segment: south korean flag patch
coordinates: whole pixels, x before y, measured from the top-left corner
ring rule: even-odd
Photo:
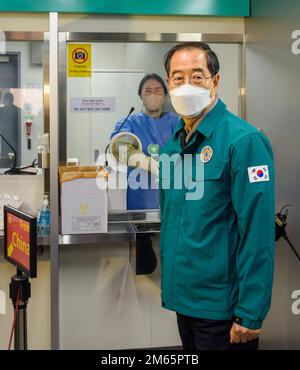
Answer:
[[[250,183],[261,182],[265,181],[269,181],[269,172],[268,167],[267,165],[264,165],[260,166],[248,167],[248,174]]]

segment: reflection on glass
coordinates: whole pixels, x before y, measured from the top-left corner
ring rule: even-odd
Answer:
[[[165,53],[172,47],[173,43],[155,42],[133,43],[119,42],[93,42],[83,44],[79,42],[73,43],[74,49],[89,46],[91,62],[91,72],[89,76],[81,77],[67,74],[66,93],[67,105],[66,109],[67,131],[66,158],[77,158],[82,165],[94,164],[98,154],[103,154],[116,124],[121,118],[127,115],[131,107],[135,108],[135,113],[143,110],[142,102],[138,94],[139,83],[144,76],[150,73],[156,73],[165,80],[166,76],[163,63]],[[214,48],[218,54],[222,67],[222,79],[220,83],[219,95],[227,103],[228,109],[239,115],[239,70],[240,50],[238,44],[214,44]],[[174,111],[168,96],[164,103],[163,111]],[[72,53],[66,57],[66,68],[69,69],[69,64],[72,59]],[[104,109],[98,109],[99,105]]]
[[[20,156],[20,108],[14,104],[14,95],[10,92],[6,92],[3,96],[3,103],[0,108],[0,134],[5,138],[0,141],[0,150],[1,166],[5,168],[7,167],[11,167],[12,163],[13,157],[16,156],[16,165],[19,166]],[[15,153],[11,152],[14,147]],[[7,141],[5,143],[4,139]],[[9,147],[8,142],[10,145]]]
[[[142,154],[139,161],[148,166],[148,157],[154,157],[167,140],[174,130],[172,125],[163,127],[162,121],[167,118],[166,112],[174,112],[168,94],[164,96],[162,83],[156,80],[151,80],[139,90],[140,84],[144,77],[154,73],[164,80],[167,78],[163,62],[165,54],[174,44],[161,42],[128,43],[122,42],[93,42],[89,43],[85,41],[85,44],[72,42],[67,44],[66,70],[67,68],[66,97],[67,102],[66,109],[66,158],[77,159],[81,165],[106,164],[105,150],[110,142],[111,134],[116,134],[123,122],[122,130],[127,129],[138,137],[142,144]],[[240,52],[239,45],[231,44],[215,44],[214,48],[220,57],[223,72],[219,92],[220,96],[228,104],[228,108],[238,115],[239,99],[239,64]],[[132,188],[127,190],[127,209],[158,208],[158,196],[155,188],[148,191],[137,191],[133,189],[141,176],[134,170],[127,171],[135,175]],[[74,56],[69,50],[86,50],[84,60]],[[73,69],[77,62],[77,70],[83,69],[84,74],[74,73]],[[150,171],[145,171],[147,176],[143,176],[149,185]],[[124,124],[125,118],[132,110],[132,106],[135,109]],[[128,176],[128,182],[133,178]],[[86,65],[81,64],[86,61]]]
[[[0,52],[0,133],[3,138],[0,137],[0,173],[4,173],[8,169],[13,167],[14,163],[17,167],[30,165],[37,157],[37,150],[40,143],[40,137],[43,133],[44,122],[43,121],[43,66],[42,62],[43,42],[36,42],[20,41],[16,42],[8,41],[5,45],[5,51]]]

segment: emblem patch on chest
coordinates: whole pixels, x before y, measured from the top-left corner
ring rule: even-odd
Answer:
[[[205,146],[202,150],[200,154],[200,158],[203,163],[206,163],[210,161],[213,155],[213,149],[209,146]]]

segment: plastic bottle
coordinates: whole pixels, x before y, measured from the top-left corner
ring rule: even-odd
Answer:
[[[48,195],[44,195],[43,202],[42,206],[38,213],[37,222],[37,229],[38,235],[43,236],[49,236],[50,234],[50,209]]]

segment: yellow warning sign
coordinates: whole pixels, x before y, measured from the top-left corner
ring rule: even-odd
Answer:
[[[91,77],[91,56],[92,58],[91,44],[68,44],[68,77]]]

